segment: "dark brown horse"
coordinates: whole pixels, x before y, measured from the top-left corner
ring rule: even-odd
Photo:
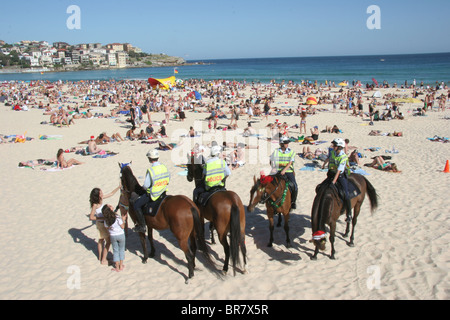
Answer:
[[[313,237],[312,241],[315,246],[315,251],[311,259],[316,261],[319,250],[325,250],[326,238],[325,226],[327,223],[330,227],[330,235],[329,239],[331,244],[331,259],[335,259],[335,250],[334,245],[336,226],[336,222],[342,214],[346,212],[343,208],[343,203],[339,196],[337,187],[328,181],[327,181],[317,187],[316,194],[313,204],[311,216],[311,220]],[[351,174],[349,178],[358,188],[361,192],[359,195],[351,200],[353,211],[352,226],[352,230],[348,246],[354,247],[354,231],[360,211],[362,205],[367,193],[369,198],[372,212],[378,207],[378,196],[375,189],[372,185],[365,177],[358,174]],[[347,237],[350,229],[350,221],[346,226],[344,237]]]
[[[212,243],[215,243],[214,238],[214,229],[217,231],[219,240],[224,249],[225,255],[225,261],[223,269],[223,273],[227,274],[230,256],[232,261],[234,276],[236,272],[236,266],[240,264],[239,249],[240,247],[244,262],[244,274],[246,271],[246,266],[247,262],[245,240],[245,227],[246,223],[245,214],[245,209],[240,198],[235,192],[229,191],[219,191],[214,193],[205,206],[199,205],[202,218],[206,219],[211,222],[210,226]],[[203,184],[203,169],[202,162],[204,162],[203,158],[192,155],[188,157],[188,165],[187,163],[188,173],[187,178],[189,182],[195,181],[196,186]],[[227,238],[228,232],[230,235],[230,244],[229,246]]]
[[[148,237],[151,247],[150,253],[148,254],[146,239],[144,233],[139,233],[144,253],[143,263],[146,263],[149,256],[154,258],[155,250],[152,234],[153,229],[160,230],[170,229],[177,239],[181,249],[185,254],[188,264],[189,275],[186,284],[194,276],[195,258],[197,247],[202,251],[206,261],[209,265],[214,266],[204,238],[203,226],[200,217],[198,207],[188,198],[181,195],[175,196],[167,196],[162,202],[156,216],[145,215],[145,219],[148,230]],[[121,179],[122,187],[127,196],[130,203],[136,196],[145,194],[146,192],[140,185],[129,166],[124,166],[121,171]],[[135,224],[137,220],[133,205],[129,205],[129,212],[130,216]]]
[[[263,176],[258,180],[254,176],[254,185],[250,192],[250,201],[247,209],[251,213],[258,203],[265,204],[269,221],[270,239],[267,247],[272,247],[273,241],[274,219],[275,214],[279,215],[277,227],[281,226],[281,213],[284,217],[284,228],[286,235],[286,244],[289,249],[291,245],[289,234],[289,219],[291,204],[291,194],[289,189],[287,180],[280,175],[276,175],[274,176]]]

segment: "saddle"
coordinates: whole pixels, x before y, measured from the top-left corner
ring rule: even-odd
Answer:
[[[147,215],[153,217],[155,217],[158,212],[162,202],[167,197],[166,193],[163,193],[156,201],[152,201],[145,205],[144,204],[143,210],[144,216]]]
[[[349,179],[348,180],[348,190],[349,198],[350,200],[356,197],[361,194],[361,192],[358,187],[354,184],[354,182]],[[324,180],[321,184],[317,185],[316,190],[316,194],[318,193],[321,188],[327,186],[331,184],[332,180],[329,176],[328,178]],[[338,181],[337,186],[334,186],[337,190],[340,199],[341,199],[343,203],[345,199],[345,193],[342,187]]]
[[[284,180],[286,185],[287,185],[291,194],[295,191],[295,185],[285,176],[278,173],[275,176],[281,180]]]
[[[214,187],[207,191],[205,191],[199,194],[196,203],[199,205],[205,207],[207,204],[209,200],[215,193],[223,191],[227,191],[225,187],[217,186],[219,187]]]

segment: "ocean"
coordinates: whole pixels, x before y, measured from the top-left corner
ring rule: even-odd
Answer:
[[[364,84],[371,83],[373,78],[380,83],[386,81],[391,85],[395,83],[401,85],[407,81],[410,85],[415,78],[417,85],[421,83],[433,85],[437,82],[450,82],[450,53],[437,53],[435,54],[384,55],[358,56],[322,57],[276,58],[230,59],[194,61],[187,61],[191,63],[201,62],[201,64],[177,67],[178,72],[175,76],[180,79],[189,79],[194,78],[208,80],[221,79],[252,82],[268,83],[272,80],[279,82],[283,80],[298,83],[304,80],[323,82],[328,81],[333,81],[337,84],[344,80],[349,82],[360,81]],[[0,74],[0,81],[25,81],[46,80],[50,81],[109,80],[129,80],[155,78],[165,78],[174,75],[174,67],[161,67],[159,68],[138,68],[114,70],[41,73]]]

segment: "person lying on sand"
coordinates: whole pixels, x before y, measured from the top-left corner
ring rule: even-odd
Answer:
[[[377,156],[372,163],[368,164],[365,164],[365,166],[372,167],[379,170],[385,171],[389,171],[399,173],[402,171],[399,171],[395,163],[386,162],[381,156]]]

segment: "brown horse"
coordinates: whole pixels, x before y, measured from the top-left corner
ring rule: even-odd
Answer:
[[[291,194],[289,189],[287,180],[280,175],[272,176],[263,176],[257,180],[254,176],[254,185],[250,192],[250,200],[247,210],[252,213],[257,203],[265,204],[269,221],[270,239],[267,247],[272,247],[273,243],[274,217],[275,213],[279,215],[278,223],[277,227],[281,226],[281,213],[284,217],[284,228],[286,235],[287,248],[291,247],[291,244],[289,234],[289,217],[291,205]]]
[[[335,253],[334,242],[335,238],[336,222],[340,216],[346,212],[342,201],[339,196],[337,188],[328,180],[316,187],[316,196],[313,203],[311,219],[313,238],[311,241],[315,246],[315,251],[311,259],[316,261],[319,250],[325,250],[326,239],[325,224],[330,225],[330,235],[329,239],[331,244],[331,259],[335,259]],[[351,200],[353,210],[352,229],[349,246],[354,247],[354,231],[360,211],[362,205],[367,193],[369,198],[372,212],[378,207],[378,196],[375,189],[372,185],[365,177],[358,174],[351,174],[348,179],[355,184],[361,192],[359,195]],[[350,229],[350,221],[346,226],[344,237],[347,237]]]
[[[197,206],[188,198],[181,195],[175,196],[167,196],[162,202],[156,216],[145,215],[145,219],[148,230],[148,237],[151,247],[150,253],[148,254],[145,234],[139,233],[144,252],[143,263],[146,263],[149,256],[154,258],[155,250],[152,233],[153,229],[160,230],[170,229],[177,239],[181,249],[185,254],[188,264],[189,275],[186,284],[194,276],[195,258],[197,247],[201,250],[207,263],[214,267],[211,257],[204,238],[203,227]],[[142,195],[147,192],[142,188],[133,174],[130,166],[124,166],[121,172],[121,182],[124,191],[127,195],[129,203],[133,203],[132,199],[138,195]],[[129,210],[130,216],[135,224],[137,220],[133,205],[129,205]]]
[[[120,196],[119,201],[115,211],[119,210],[120,208],[120,212],[122,217],[126,215],[129,211],[130,203],[127,194],[121,185]],[[128,236],[128,217],[125,222],[125,228],[124,228],[126,236]],[[126,166],[131,165],[131,161],[130,163],[119,163],[119,168],[120,166],[121,170]]]
[[[244,273],[246,273],[247,258],[246,257],[245,234],[245,227],[246,223],[245,214],[245,209],[240,198],[235,192],[229,191],[218,191],[212,195],[205,206],[199,205],[202,218],[206,219],[211,222],[210,226],[212,243],[215,243],[213,229],[217,231],[220,243],[222,244],[225,254],[225,261],[223,269],[223,273],[227,274],[230,256],[232,261],[234,276],[236,273],[236,265],[240,264],[239,251],[240,247],[244,262]],[[195,157],[191,155],[187,163],[188,173],[187,178],[189,182],[195,181],[196,186],[203,184],[203,169],[202,162],[204,162],[202,157]],[[228,243],[227,236],[230,232],[230,246]]]

